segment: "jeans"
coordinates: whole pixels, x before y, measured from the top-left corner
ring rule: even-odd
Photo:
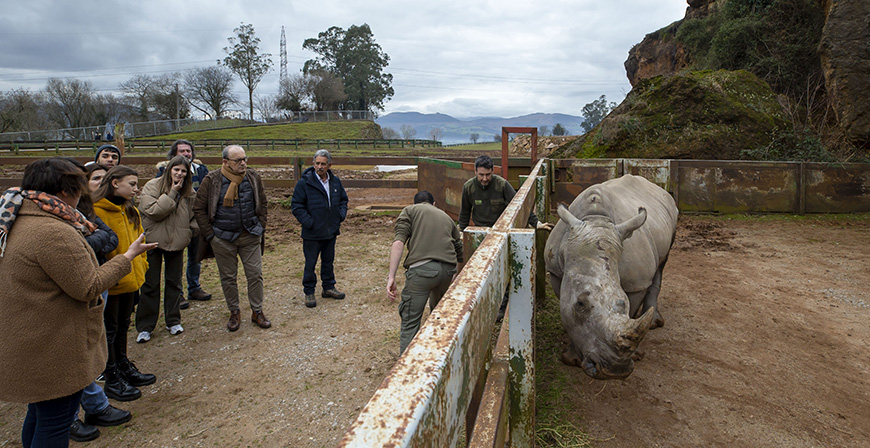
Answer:
[[[316,263],[319,255],[321,259],[321,285],[323,290],[329,290],[334,288],[336,283],[334,273],[335,246],[336,238],[326,240],[311,240],[303,239],[303,252],[305,259],[305,264],[303,278],[303,291],[305,295],[314,294],[317,281],[315,270]]]
[[[199,237],[193,237],[187,248],[187,258],[186,275],[188,294],[202,289],[200,283],[201,263],[196,261],[198,247]]]
[[[22,445],[26,448],[32,448],[37,447],[42,448],[69,447],[70,428],[75,418],[83,391],[78,391],[71,395],[50,400],[29,404],[22,430]]]
[[[102,388],[94,382],[89,385],[82,391],[81,402],[81,406],[87,415],[97,413],[105,409],[110,404]]]

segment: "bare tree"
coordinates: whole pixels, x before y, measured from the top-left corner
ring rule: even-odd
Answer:
[[[493,137],[494,142],[500,143],[501,141],[502,143],[502,135],[500,134],[495,134]]]
[[[172,73],[153,78],[151,93],[151,101],[154,111],[159,117],[164,119],[187,118],[190,116],[190,109],[189,102],[184,98],[184,94],[178,81],[182,76],[178,73]]]
[[[186,96],[191,106],[205,114],[211,119],[220,118],[226,111],[229,105],[236,103],[237,99],[232,92],[233,77],[231,72],[220,66],[211,66],[203,68],[195,68],[185,73],[184,80]]]
[[[308,109],[311,103],[312,89],[312,81],[311,77],[298,73],[281,80],[279,87],[279,92],[277,100],[277,106],[280,110],[291,111],[299,111]]]
[[[270,69],[272,62],[269,53],[258,54],[260,38],[256,37],[252,24],[243,24],[234,29],[235,37],[227,38],[232,47],[225,47],[224,51],[229,55],[223,59],[223,64],[237,75],[248,90],[250,118],[253,122],[253,92],[258,84]]]
[[[382,129],[382,137],[385,139],[399,139],[400,137],[399,132],[392,128],[386,127]]]
[[[414,138],[416,134],[416,129],[410,125],[406,124],[405,124],[400,127],[400,131],[404,139],[409,140]]]
[[[147,121],[150,117],[149,112],[152,106],[151,102],[152,96],[153,80],[150,75],[142,74],[137,74],[128,80],[120,84],[119,88],[123,95],[125,102],[136,109],[136,118]]]
[[[124,104],[110,92],[106,94],[99,94],[94,97],[94,124],[102,125],[108,123],[115,123],[121,121],[129,115],[129,106]]]
[[[279,109],[277,105],[276,97],[272,96],[262,96],[258,95],[254,97],[255,109],[264,122],[267,123],[276,121],[276,117],[278,114]]]
[[[50,78],[47,84],[46,91],[50,116],[63,127],[83,127],[92,124],[93,116],[95,90],[89,81],[81,81],[77,79],[70,79],[64,80],[56,78]]]
[[[443,131],[441,128],[437,127],[436,128],[432,128],[429,132],[429,136],[431,140],[433,140],[437,141],[441,139],[443,135]]]
[[[23,88],[5,92],[0,91],[0,132],[9,132],[48,129],[52,126],[45,112],[45,100],[41,92],[31,92]]]
[[[471,133],[470,135],[470,139],[472,143],[476,144],[480,137],[479,133]]]
[[[346,100],[347,96],[344,90],[344,83],[339,77],[325,70],[320,70],[309,73],[313,80],[312,85],[312,96],[315,107],[315,110],[324,111],[336,110],[340,109],[341,104]]]
[[[545,136],[546,136],[550,133],[550,129],[548,126],[544,125],[543,125],[538,128],[538,135],[542,137]]]

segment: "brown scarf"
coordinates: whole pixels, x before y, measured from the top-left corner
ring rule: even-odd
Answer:
[[[226,178],[230,180],[230,184],[224,197],[223,202],[224,207],[233,208],[234,200],[239,199],[238,192],[239,186],[244,179],[244,174],[238,175],[231,172],[226,166],[221,166],[221,172]]]

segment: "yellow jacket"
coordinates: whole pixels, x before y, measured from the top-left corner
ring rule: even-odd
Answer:
[[[119,206],[104,198],[94,204],[95,214],[118,235],[118,247],[107,255],[108,259],[124,254],[132,243],[144,232],[140,219],[140,225],[134,227],[127,217],[126,211],[123,205]],[[132,263],[132,271],[124,277],[114,286],[109,289],[109,295],[115,295],[137,291],[143,285],[148,265],[146,254],[144,253],[135,258]]]

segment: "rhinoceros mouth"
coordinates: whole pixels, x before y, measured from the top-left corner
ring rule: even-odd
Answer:
[[[562,353],[561,360],[564,364],[581,368],[587,376],[598,380],[621,379],[627,378],[633,371],[633,362],[630,358],[627,362],[623,362],[615,365],[605,367],[601,363],[594,360],[589,356],[581,354],[569,347]]]

